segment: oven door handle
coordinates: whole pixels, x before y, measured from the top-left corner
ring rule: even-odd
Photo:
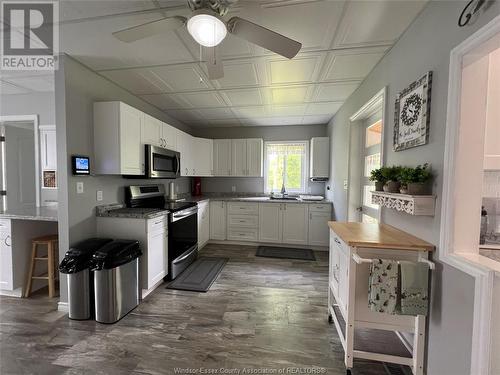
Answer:
[[[190,256],[194,252],[197,250],[197,245],[195,245],[189,249],[184,253],[180,256],[182,257],[177,258],[171,263],[176,264],[180,262],[181,262]]]
[[[193,215],[197,213],[197,207],[193,207],[193,208],[186,212],[187,211],[180,211],[182,212],[172,214],[172,222],[174,222]]]

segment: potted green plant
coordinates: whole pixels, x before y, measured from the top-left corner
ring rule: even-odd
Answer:
[[[431,186],[430,181],[431,183],[433,175],[427,162],[414,168],[410,167],[405,167],[400,170],[399,178],[401,185],[400,192],[404,194],[417,195],[425,195],[430,194]]]
[[[392,166],[390,167],[385,167],[381,168],[382,170],[382,175],[385,180],[385,183],[382,189],[386,192],[394,193],[398,193],[401,184],[399,180],[399,175],[401,170],[401,166]]]
[[[376,169],[375,169],[371,171],[371,174],[369,180],[375,182],[375,190],[378,191],[383,191],[383,187],[386,181],[385,177],[383,176],[382,171],[383,167],[380,168]]]

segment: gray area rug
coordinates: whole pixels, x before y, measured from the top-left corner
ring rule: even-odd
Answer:
[[[312,250],[307,249],[293,248],[281,247],[263,246],[259,246],[256,253],[256,256],[263,257],[279,258],[288,259],[306,260],[315,261],[316,259]]]
[[[227,262],[229,258],[211,257],[200,257],[194,262],[172,282],[165,288],[169,289],[184,290],[188,291],[207,292],[218,276]]]

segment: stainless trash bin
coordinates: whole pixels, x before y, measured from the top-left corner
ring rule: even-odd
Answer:
[[[84,320],[92,318],[94,311],[93,278],[89,271],[89,267],[94,253],[106,244],[111,242],[111,239],[96,238],[92,238],[79,242],[67,251],[58,269],[62,273],[67,274],[68,294],[69,318],[76,320]]]
[[[139,303],[139,258],[142,254],[138,241],[124,240],[116,240],[103,247],[93,255],[93,264],[91,268],[94,272],[95,316],[97,322],[104,323],[113,323],[119,320],[136,307]]]

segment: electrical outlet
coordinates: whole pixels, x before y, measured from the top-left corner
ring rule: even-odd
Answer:
[[[343,186],[344,190],[347,190],[348,188],[348,180],[344,180],[343,182]]]
[[[236,192],[236,186],[232,186],[231,189],[232,192]]]
[[[82,182],[77,182],[76,184],[76,188],[77,194],[80,194],[84,193],[84,183]]]
[[[99,201],[103,201],[103,191],[99,190],[96,193],[96,200]]]

